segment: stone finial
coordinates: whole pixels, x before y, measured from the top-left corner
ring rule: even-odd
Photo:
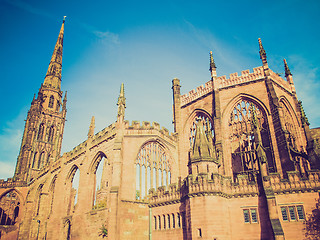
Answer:
[[[258,38],[259,43],[259,47],[260,51],[259,49],[260,58],[262,61],[263,65],[267,65],[267,61],[266,52],[263,47],[261,40],[261,38]]]
[[[65,95],[63,101],[63,105],[62,109],[65,110],[66,110],[67,96],[67,92],[66,90]]]
[[[299,99],[298,103],[301,114],[301,118],[302,124],[305,124],[310,125],[310,124],[304,110],[302,105],[302,101],[300,100]]]
[[[124,85],[123,83],[121,84],[120,93],[117,104],[118,106],[118,113],[117,118],[118,116],[118,121],[122,120],[123,122],[124,118],[126,105],[126,101],[124,93]]]
[[[212,78],[217,76],[216,70],[216,66],[213,58],[212,51],[210,51],[210,68],[209,68],[211,75]]]
[[[88,138],[92,137],[94,135],[95,123],[95,118],[96,117],[92,116],[90,125],[88,133]]]
[[[292,76],[291,72],[287,64],[286,59],[283,59],[284,63],[285,73],[285,75],[286,79],[290,74]]]

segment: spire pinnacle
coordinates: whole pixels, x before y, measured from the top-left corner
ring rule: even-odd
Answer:
[[[210,68],[209,68],[211,75],[212,78],[217,76],[216,71],[216,66],[213,58],[212,51],[210,51]]]
[[[122,83],[121,85],[119,98],[118,99],[118,104],[117,102],[118,108],[118,121],[120,120],[124,120],[124,116],[126,105],[125,101],[126,101],[124,94],[124,84]]]
[[[267,65],[267,61],[266,52],[263,47],[261,40],[261,38],[258,38],[259,43],[259,47],[260,51],[259,50],[260,58],[262,61],[263,65]]]
[[[95,123],[95,118],[96,117],[92,116],[90,125],[88,133],[88,138],[92,137],[94,135]]]
[[[66,110],[67,96],[67,92],[66,90],[65,95],[63,101],[63,110]]]
[[[62,62],[63,44],[64,32],[64,28],[65,16],[62,24],[59,34],[54,50],[52,56],[43,85],[44,87],[53,88],[59,90],[60,90],[61,86],[61,78]]]
[[[287,64],[286,59],[283,59],[284,63],[285,71],[285,75],[286,79],[290,74],[292,76],[291,72]]]

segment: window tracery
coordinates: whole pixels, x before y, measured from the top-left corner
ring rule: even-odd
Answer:
[[[269,172],[275,172],[275,166],[273,157],[271,149],[271,144],[268,124],[266,116],[262,109],[255,104],[249,100],[245,99],[241,99],[235,106],[231,114],[229,122],[231,146],[232,152],[232,167],[235,181],[238,174],[247,174],[250,180],[254,180],[254,172],[259,170],[256,153],[256,145],[254,137],[252,117],[252,111],[255,111],[261,135],[262,145],[265,150],[267,158],[267,163],[269,168]]]
[[[136,199],[143,200],[148,194],[148,190],[153,188],[157,188],[161,186],[168,186],[171,182],[171,170],[170,157],[166,153],[163,147],[157,142],[149,142],[142,147],[139,152],[136,161]]]
[[[1,197],[0,202],[0,225],[13,225],[17,222],[17,218],[19,217],[21,202],[17,192],[13,190],[12,190],[7,193]]]

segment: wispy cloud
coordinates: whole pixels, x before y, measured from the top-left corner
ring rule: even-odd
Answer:
[[[13,6],[17,7],[30,13],[38,15],[52,19],[55,19],[55,16],[52,14],[42,9],[38,8],[37,8],[26,2],[19,0],[5,0],[7,3]]]
[[[103,41],[108,42],[115,43],[113,44],[117,44],[121,43],[119,41],[119,35],[108,31],[105,32],[97,31],[92,32],[100,39]]]
[[[5,127],[2,128],[0,132],[0,153],[1,151],[0,160],[0,178],[5,178],[12,177],[14,172],[14,168],[16,163],[16,159],[18,155],[19,151],[19,147],[21,142],[22,136],[23,127],[21,123],[23,123],[23,118],[21,113],[18,118],[10,122],[6,123]]]

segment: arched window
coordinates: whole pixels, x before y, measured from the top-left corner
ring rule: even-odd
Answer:
[[[110,169],[110,165],[104,155],[100,155],[97,161],[99,161],[98,165],[95,172],[95,190],[93,207],[94,209],[106,207],[106,197],[108,190],[108,177]]]
[[[246,99],[241,99],[235,106],[231,114],[229,122],[231,144],[232,152],[232,167],[235,181],[238,174],[247,174],[250,180],[254,180],[254,172],[258,171],[259,168],[257,160],[256,151],[256,143],[254,137],[254,129],[252,116],[252,111],[255,111],[257,118],[257,120],[260,130],[262,145],[265,150],[269,172],[275,172],[275,166],[271,148],[271,143],[269,129],[266,116],[262,109],[256,104]]]
[[[39,157],[37,168],[39,169],[43,167],[42,166],[45,164],[43,162],[45,153],[43,152],[42,152]]]
[[[17,222],[17,218],[19,217],[20,206],[21,202],[17,192],[13,190],[12,190],[7,193],[1,197],[0,202],[0,225],[13,225]]]
[[[49,108],[53,108],[54,102],[54,98],[52,94],[49,99],[49,103],[48,106]]]
[[[65,238],[66,240],[70,240],[71,238],[71,224],[69,220],[68,219],[65,223],[64,227],[65,233]]]
[[[53,142],[54,134],[54,128],[52,125],[49,129],[48,140],[48,142],[52,143]]]
[[[58,100],[56,106],[56,111],[60,111],[60,104]]]
[[[139,152],[136,161],[136,199],[143,200],[148,194],[149,189],[155,188],[155,189],[161,186],[168,186],[171,182],[171,170],[170,157],[166,153],[162,145],[157,142],[149,142],[142,147]]]
[[[33,157],[32,168],[35,168],[36,164],[37,154],[37,152],[35,152]]]
[[[78,194],[80,175],[80,171],[77,166],[74,166],[72,170],[69,178],[71,181],[70,194],[68,207],[67,214],[69,215],[73,213],[76,208],[77,203],[78,199]]]
[[[44,128],[44,123],[41,123],[39,127],[38,136],[37,135],[37,140],[43,140]]]

